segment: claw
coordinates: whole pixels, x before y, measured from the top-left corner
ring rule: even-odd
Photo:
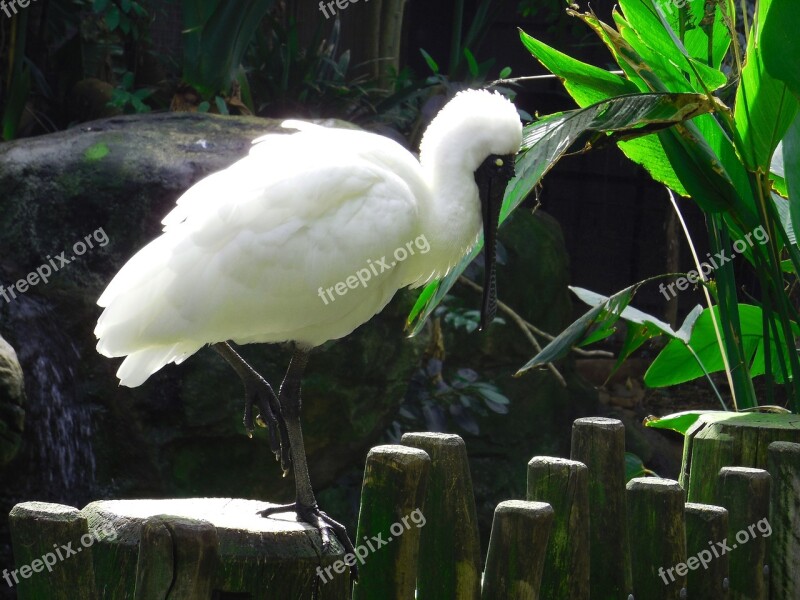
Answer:
[[[300,520],[316,528],[320,532],[323,554],[332,554],[340,549],[336,546],[341,546],[345,554],[355,554],[354,547],[344,526],[330,517],[317,506],[309,507],[296,502],[291,504],[273,506],[258,512],[260,516],[265,517],[282,512],[295,512]],[[352,583],[358,580],[358,566],[352,566],[350,570]],[[338,544],[334,546],[334,539]]]

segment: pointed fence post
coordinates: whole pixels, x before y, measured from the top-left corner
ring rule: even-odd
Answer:
[[[430,467],[430,458],[423,450],[400,445],[375,446],[367,455],[357,535],[354,542],[359,568],[359,578],[354,591],[354,600],[414,600],[417,576],[420,529],[428,523],[423,508]]]
[[[527,487],[527,500],[550,503],[554,511],[554,521],[546,556],[540,591],[541,598],[568,598],[572,600],[589,600],[589,564],[590,548],[589,533],[588,468],[582,463],[562,458],[546,457],[534,457],[528,464]]]
[[[768,448],[768,471],[772,477],[772,490],[769,522],[773,532],[769,542],[770,593],[773,599],[792,598],[800,598],[800,570],[797,565],[800,558],[800,444],[788,442],[772,442]]]
[[[687,597],[686,584],[687,567],[686,562],[686,541],[684,515],[684,491],[677,481],[652,477],[644,477],[631,479],[627,485],[628,530],[636,533],[631,539],[631,562],[634,598],[644,600],[682,600]]]
[[[718,488],[718,504],[728,509],[729,517],[727,544],[730,548],[730,600],[767,600],[769,592],[768,586],[767,539],[764,535],[769,525],[769,510],[771,479],[770,475],[766,470],[741,467],[725,467],[720,470]]]
[[[590,584],[592,600],[612,600],[627,599],[631,591],[630,553],[628,540],[626,509],[625,454],[624,426],[620,420],[596,417],[578,419],[574,422],[572,432],[571,459],[583,463],[588,467],[590,524]]]
[[[430,456],[431,466],[424,509],[427,524],[421,531],[417,588],[417,600],[439,600],[445,598],[457,598],[461,600],[479,600],[482,562],[475,503],[470,471],[464,441],[458,434],[427,433],[408,433],[402,436],[402,444],[425,451]]]
[[[548,600],[543,596],[538,595],[549,537],[554,515],[553,509],[547,503],[511,500],[502,502],[496,507],[491,534],[482,589],[482,600],[512,599],[517,600]]]

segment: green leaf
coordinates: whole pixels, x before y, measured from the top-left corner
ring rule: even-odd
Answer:
[[[506,79],[512,74],[512,70],[511,68],[507,66],[502,69],[499,74],[499,79]]]
[[[674,340],[670,341],[652,363],[645,375],[645,384],[650,387],[664,387],[690,381],[706,375],[697,361],[698,357],[708,374],[724,370],[724,365],[709,310],[706,308],[694,324],[689,344],[697,357],[697,359],[682,341]],[[748,362],[750,375],[754,377],[765,373],[763,329],[763,315],[760,307],[747,304],[738,304],[738,310],[742,336],[740,342],[745,360]],[[776,341],[771,338],[772,374],[776,382],[783,383],[783,378],[780,367],[775,360],[778,355]],[[781,334],[778,343],[785,348],[789,348]],[[719,307],[715,305],[714,310],[718,323],[720,322]],[[796,337],[800,329],[793,322],[792,328]]]
[[[228,115],[229,113],[227,105],[224,99],[219,96],[215,96],[214,100],[219,114],[224,115]]]
[[[619,29],[625,39],[655,72],[671,91],[690,91],[703,92],[707,89],[713,91],[727,83],[727,77],[717,68],[709,66],[703,56],[700,61],[692,57],[667,22],[654,8],[652,0],[620,0],[620,4],[626,19],[615,18]],[[691,84],[685,89],[679,86],[685,85],[687,78]]]
[[[217,0],[183,0],[183,15],[184,21],[183,34],[183,79],[192,86],[207,100],[220,93],[227,93],[237,74],[244,55],[263,18],[274,4],[274,0],[242,0],[238,2],[225,2]]]
[[[798,98],[791,93],[784,82],[775,78],[766,71],[764,60],[764,50],[762,50],[762,29],[756,26],[763,21],[771,6],[772,0],[760,0],[758,6],[757,23],[752,27],[747,50],[745,63],[737,91],[734,117],[737,130],[742,141],[746,164],[753,170],[758,168],[764,172],[768,171],[774,150],[783,138],[798,112]],[[780,60],[787,62],[795,62],[788,59],[785,48],[780,48]],[[766,49],[771,53],[779,51],[769,44]],[[770,56],[771,61],[779,60],[777,56]]]
[[[766,70],[772,77],[785,83],[794,94],[796,98],[800,100],[800,69],[798,69],[797,59],[800,55],[800,13],[796,0],[772,0],[765,9],[761,22],[762,32],[762,50],[764,66]]]
[[[711,110],[714,106],[708,98],[693,94],[635,94],[606,100],[585,108],[549,116],[523,128],[523,150],[516,163],[516,177],[509,183],[500,215],[500,224],[523,201],[543,177],[563,155],[575,145],[585,141],[587,135],[595,135],[602,140],[607,132],[614,134],[611,140],[628,135],[638,135],[643,131],[668,126]],[[409,316],[406,326],[412,336],[420,331],[425,321],[448,292],[465,268],[479,253],[483,245],[482,239],[441,282],[433,282],[426,287],[424,293],[428,298],[425,307],[414,316]]]
[[[648,476],[655,476],[654,472],[646,468],[642,460],[636,454],[629,452],[625,452],[625,472],[626,482],[634,478]]]
[[[120,21],[120,12],[116,5],[111,4],[106,15],[106,24],[109,30],[113,32],[118,26]]]
[[[104,11],[108,5],[110,0],[94,0],[93,5],[93,11],[98,14]]]
[[[654,180],[667,186],[677,194],[685,197],[689,195],[671,165],[661,140],[661,135],[653,134],[636,139],[618,142],[618,146],[629,159],[645,168]]]
[[[582,295],[595,306],[575,321],[563,331],[536,355],[518,370],[514,376],[518,376],[530,369],[550,363],[565,357],[572,348],[579,344],[586,338],[592,336],[592,328],[604,332],[610,331],[614,323],[628,311],[629,316],[635,310],[628,307],[637,290],[646,280],[624,289],[609,297],[605,297],[579,288],[572,288],[574,292]]]
[[[479,74],[479,67],[477,62],[474,56],[470,50],[465,47],[463,51],[468,64],[469,72],[473,79],[478,78]]]
[[[539,41],[520,30],[520,38],[523,44],[542,65],[561,80],[567,90],[580,107],[585,107],[611,97],[635,93],[639,91],[634,84],[615,74],[572,58]]]
[[[428,66],[434,74],[439,74],[439,66],[430,54],[425,51],[424,49],[420,48],[420,51],[424,58]]]
[[[685,435],[689,430],[698,420],[702,415],[719,411],[685,411],[671,414],[663,417],[648,416],[644,421],[645,426],[657,429],[663,429],[672,430]]]

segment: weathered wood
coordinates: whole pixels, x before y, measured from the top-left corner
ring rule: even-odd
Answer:
[[[628,597],[631,590],[630,554],[628,542],[626,507],[625,457],[624,427],[621,420],[593,417],[577,419],[573,424],[571,446],[571,459],[583,463],[588,466],[590,521],[590,584],[592,600],[615,600]]]
[[[359,580],[355,587],[354,596],[355,600],[413,600],[415,595],[418,561],[420,530],[427,522],[424,510],[424,502],[431,461],[425,451],[400,445],[386,445],[373,448],[367,456],[361,499],[358,529],[355,545],[359,563]]]
[[[718,474],[721,468],[734,465],[734,442],[732,436],[716,431],[712,427],[698,433],[689,447],[691,453],[691,467],[688,473],[688,500],[695,503],[712,504],[716,501],[717,493]]]
[[[729,555],[720,551],[728,534],[728,512],[724,507],[695,503],[686,503],[685,509],[687,560],[689,571],[687,577],[687,586],[688,598],[728,599],[729,579]]]
[[[537,600],[545,597],[539,595],[541,579],[549,536],[554,516],[553,508],[547,503],[513,500],[501,502],[496,508],[491,533],[482,588],[482,600],[512,599],[517,600]]]
[[[770,597],[774,600],[786,600],[800,598],[800,569],[797,564],[800,559],[800,444],[787,442],[772,442],[768,448],[768,471],[772,478],[772,487],[769,523],[773,531],[769,541],[768,563],[770,571]]]
[[[421,532],[417,581],[417,600],[439,600],[445,598],[457,598],[461,600],[477,600],[480,596],[480,581],[482,570],[482,563],[476,510],[471,477],[464,441],[459,435],[436,433],[409,433],[402,436],[402,444],[423,450],[430,456],[431,462],[430,474],[424,506],[424,513],[428,522]]]
[[[766,575],[767,541],[763,531],[769,526],[770,476],[766,470],[740,467],[725,467],[719,472],[718,495],[717,504],[727,508],[729,515],[727,544],[730,548],[730,600],[768,600],[768,579]]]
[[[572,600],[589,600],[589,562],[590,550],[589,531],[588,468],[582,463],[561,458],[545,457],[535,457],[529,461],[527,475],[527,500],[549,503],[554,511],[554,519],[546,555],[540,590],[541,598],[568,598]]]
[[[280,513],[265,519],[256,513],[272,504],[251,500],[216,498],[195,499],[135,500],[100,501],[89,504],[81,512],[87,519],[90,528],[117,531],[116,539],[104,539],[93,547],[96,578],[103,591],[102,597],[111,600],[125,600],[135,597],[138,567],[142,586],[156,586],[170,576],[174,594],[179,590],[191,590],[195,584],[191,579],[207,568],[211,573],[203,573],[203,581],[213,581],[213,592],[247,594],[248,600],[268,600],[276,598],[310,598],[315,588],[319,589],[319,599],[344,600],[349,597],[349,576],[345,573],[336,574],[331,567],[343,554],[321,556],[321,542],[318,531],[307,524],[298,522],[295,513]],[[143,532],[150,537],[143,542],[153,558],[165,555],[166,534],[176,544],[175,569],[154,572],[153,564],[140,566],[139,555]],[[146,528],[145,523],[160,515],[177,515],[163,518],[167,532]],[[214,544],[210,528],[204,522],[213,526],[218,544]],[[327,567],[332,578],[319,577]],[[180,598],[201,597],[188,592]],[[213,561],[214,546],[219,560]],[[156,520],[150,522],[150,528],[155,527]],[[163,596],[152,596],[153,600],[159,600]]]
[[[37,502],[25,502],[12,507],[9,517],[10,531],[16,568],[8,574],[4,573],[5,583],[15,586],[18,600],[72,600],[76,598],[93,600],[97,598],[94,569],[92,560],[93,546],[101,538],[109,533],[106,529],[90,529],[86,519],[76,508],[57,504]]]
[[[767,469],[767,449],[770,443],[777,441],[800,443],[800,415],[794,414],[750,413],[720,412],[703,413],[687,432],[685,436],[681,483],[685,485],[689,480],[692,468],[699,464],[692,459],[694,442],[698,437],[702,439],[729,439],[732,443],[732,458],[728,464],[734,466],[742,466],[763,469]],[[696,500],[690,495],[692,502]]]
[[[677,481],[652,477],[630,479],[627,485],[628,530],[634,533],[630,540],[633,593],[635,598],[651,600],[680,600],[686,597],[686,542],[684,512],[685,492]]]
[[[217,533],[214,525],[206,521],[161,515],[147,519],[142,526],[137,565],[135,600],[152,600],[162,598],[172,600],[189,600],[210,598],[215,587],[214,580],[219,565]]]

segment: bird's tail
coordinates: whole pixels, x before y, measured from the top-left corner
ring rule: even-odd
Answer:
[[[121,385],[128,387],[136,387],[142,384],[153,374],[170,362],[180,364],[200,348],[189,348],[184,342],[170,346],[154,347],[136,351],[127,356],[116,373]]]

